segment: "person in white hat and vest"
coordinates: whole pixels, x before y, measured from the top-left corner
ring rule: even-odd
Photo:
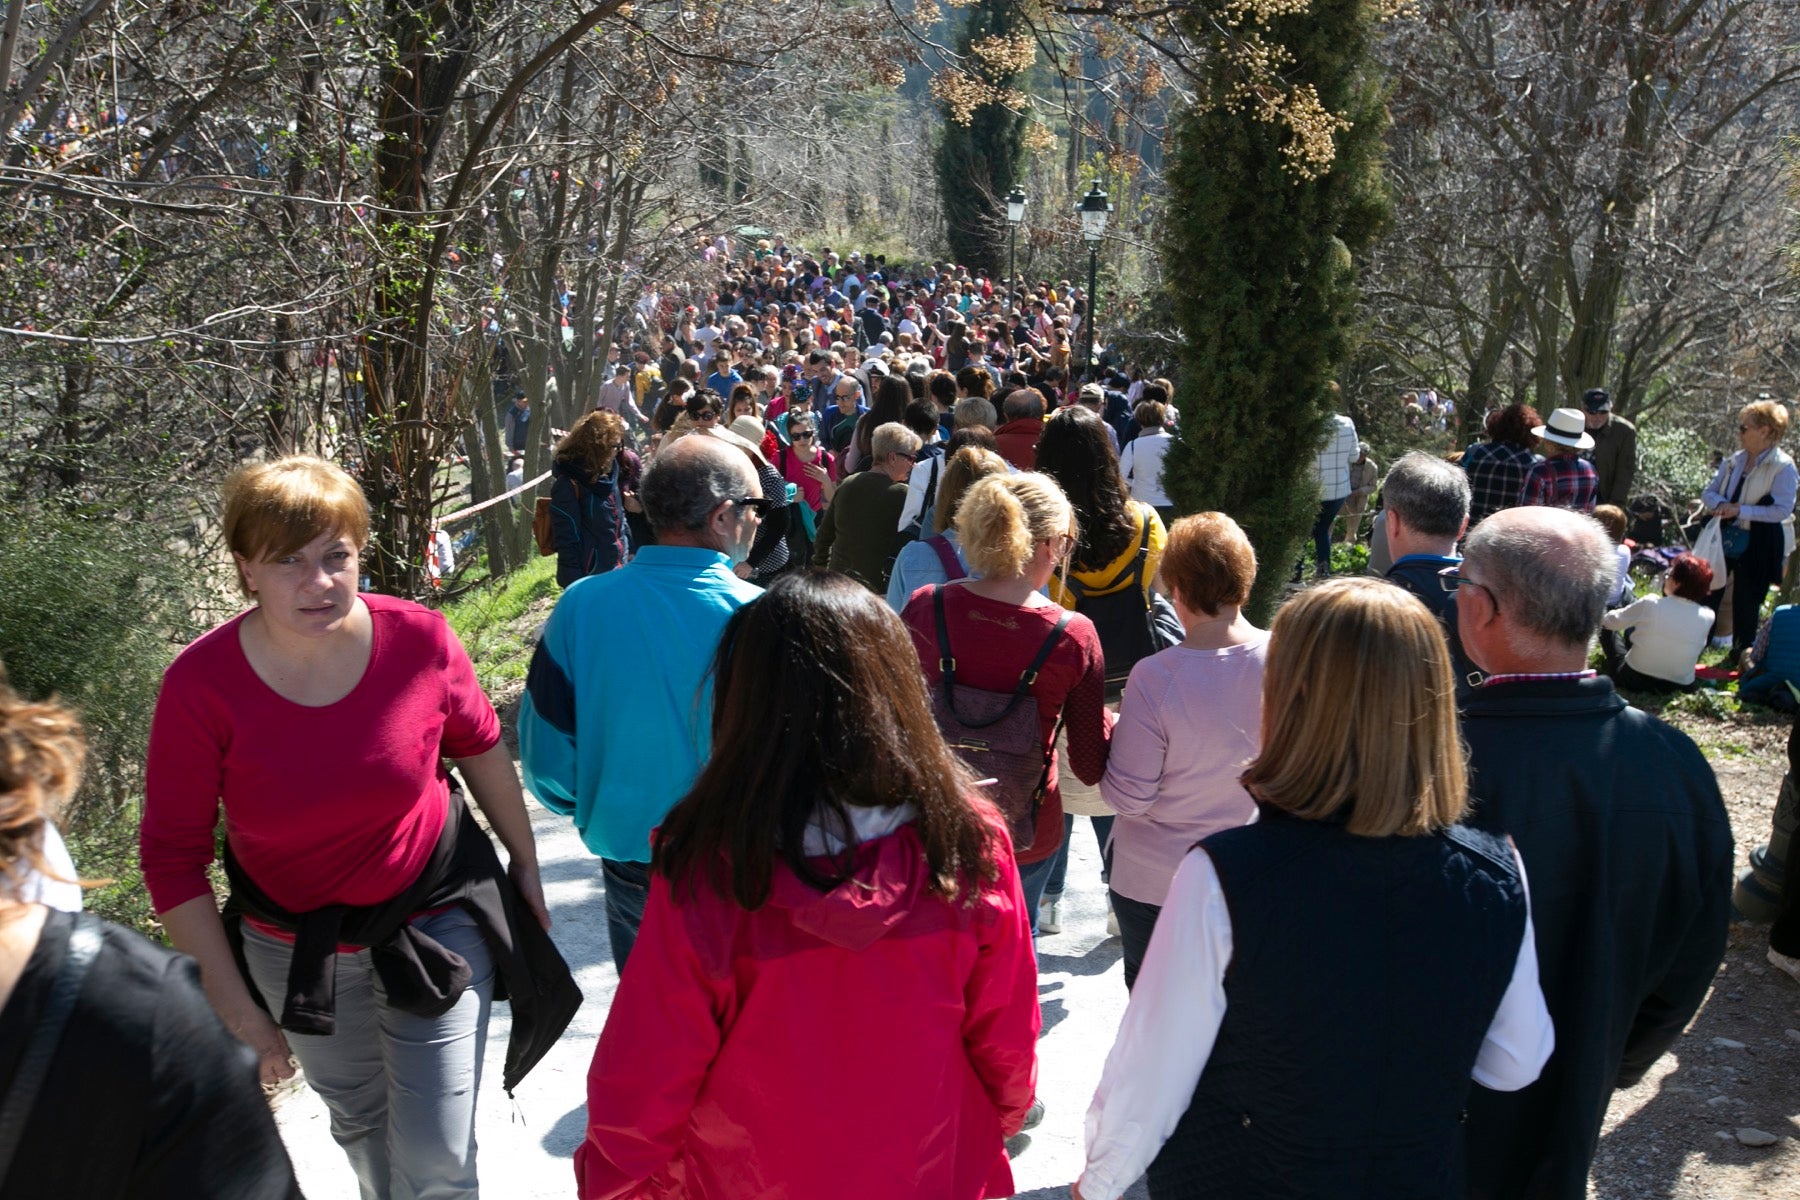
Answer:
[[[1599,476],[1593,464],[1579,457],[1579,452],[1594,449],[1594,438],[1586,431],[1583,411],[1575,408],[1557,408],[1545,424],[1532,430],[1545,457],[1527,472],[1519,504],[1567,508],[1591,515],[1596,503]]]

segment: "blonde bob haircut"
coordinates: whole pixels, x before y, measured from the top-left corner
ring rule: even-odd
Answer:
[[[1051,477],[1034,471],[1016,474],[987,476],[972,483],[955,511],[955,523],[966,562],[987,579],[1008,579],[1022,576],[1038,542],[1079,533],[1074,512],[1062,490]]]
[[[1438,622],[1418,598],[1380,579],[1340,579],[1303,591],[1282,608],[1274,621],[1264,677],[1261,749],[1239,780],[1254,797],[1305,820],[1344,819],[1349,833],[1372,837],[1429,835],[1460,820],[1467,805],[1465,761],[1457,727],[1448,647]]]
[[[223,532],[228,549],[250,562],[271,560],[292,554],[321,536],[340,536],[361,550],[368,542],[370,519],[367,501],[356,481],[338,466],[316,457],[297,455],[241,467],[226,478],[222,488]]]
[[[957,450],[943,469],[937,495],[933,521],[935,533],[941,534],[953,527],[956,510],[969,487],[980,478],[1007,474],[1010,468],[1004,459],[995,452],[979,446],[965,446]]]
[[[1773,431],[1777,443],[1784,437],[1789,421],[1789,410],[1784,404],[1770,400],[1759,400],[1746,405],[1739,412],[1740,421],[1751,422]]]

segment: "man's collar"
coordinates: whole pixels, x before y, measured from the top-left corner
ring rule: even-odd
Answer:
[[[1488,675],[1481,686],[1486,687],[1511,683],[1536,683],[1566,681],[1579,681],[1595,678],[1598,673],[1593,668],[1578,672],[1547,672],[1531,673],[1523,672]]]

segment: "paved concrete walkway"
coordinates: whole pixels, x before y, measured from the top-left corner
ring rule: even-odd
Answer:
[[[583,846],[569,821],[530,804],[556,939],[586,996],[586,1003],[558,1045],[520,1086],[513,1103],[498,1086],[511,1017],[506,1004],[494,1007],[477,1119],[483,1194],[496,1200],[544,1200],[574,1196],[572,1154],[585,1132],[585,1075],[617,981],[608,949],[597,860]],[[1098,854],[1088,820],[1078,817],[1062,920],[1064,933],[1040,939],[1040,994],[1044,1027],[1040,1048],[1040,1094],[1048,1109],[1044,1123],[1015,1142],[1014,1172],[1021,1200],[1064,1198],[1083,1161],[1082,1122],[1125,1003],[1119,942],[1105,935],[1105,895],[1098,874]],[[308,1200],[356,1200],[354,1178],[329,1134],[325,1109],[315,1094],[301,1087],[281,1101],[276,1116]],[[1142,1183],[1126,1195],[1143,1200]]]

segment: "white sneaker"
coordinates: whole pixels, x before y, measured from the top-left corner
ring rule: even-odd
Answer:
[[[1784,955],[1771,948],[1767,955],[1767,961],[1774,966],[1796,980],[1800,982],[1800,958]]]
[[[1059,918],[1059,906],[1060,898],[1046,897],[1040,901],[1038,921],[1038,933],[1052,935],[1062,933],[1062,928]]]
[[[1712,637],[1709,642],[1710,647],[1715,649],[1728,648],[1733,644],[1733,639],[1732,635],[1724,635]]]
[[[1121,931],[1119,922],[1115,912],[1109,906],[1107,918],[1107,932],[1109,937],[1116,937],[1120,936]]]

